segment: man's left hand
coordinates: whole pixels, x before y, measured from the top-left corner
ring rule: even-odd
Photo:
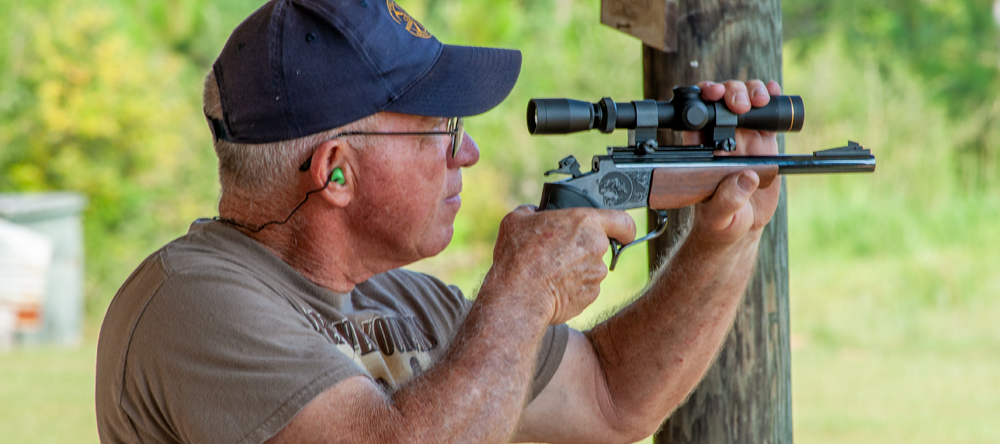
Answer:
[[[696,217],[691,236],[695,240],[708,243],[732,244],[741,240],[756,241],[762,229],[770,220],[777,206],[780,190],[780,180],[773,181],[768,187],[758,189],[760,178],[751,169],[730,175],[722,181],[712,198],[695,206]],[[765,84],[758,80],[752,80],[745,83],[740,81],[728,81],[722,84],[711,82],[699,82],[703,100],[718,101],[724,99],[729,109],[737,114],[747,113],[752,107],[762,107],[769,103],[770,95],[781,95],[781,88],[774,80]],[[775,132],[738,129],[736,133],[736,150],[728,153],[719,151],[714,154],[740,156],[750,155],[765,156],[778,154],[778,146]],[[684,144],[700,143],[701,133],[684,133]]]

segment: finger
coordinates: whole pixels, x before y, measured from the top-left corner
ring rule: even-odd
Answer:
[[[781,89],[780,85],[776,82],[774,81],[769,81],[766,86],[769,94],[772,95],[776,96],[781,95]]]
[[[754,107],[762,107],[768,104],[770,99],[769,93],[762,81],[758,80],[750,80],[745,84],[749,92],[751,105]]]
[[[599,221],[603,230],[606,234],[608,238],[612,238],[623,244],[631,243],[635,238],[637,229],[634,221],[628,214],[623,211],[617,210],[600,210],[599,215]]]
[[[728,108],[733,112],[737,114],[745,113],[750,110],[751,107],[746,85],[740,81],[731,80],[726,82],[725,83],[725,101]]]
[[[747,203],[759,184],[760,178],[753,170],[746,170],[739,173],[732,174],[721,182],[712,198],[705,203],[702,209],[703,215],[712,228],[720,231],[737,229],[739,225],[753,222],[736,220],[735,216]]]
[[[701,90],[701,95],[702,99],[710,101],[720,101],[724,96],[726,89],[723,85],[710,81],[704,81],[697,84]]]
[[[737,130],[737,149],[729,154],[740,156],[744,155],[767,156],[778,154],[778,149],[775,132],[744,130]]]

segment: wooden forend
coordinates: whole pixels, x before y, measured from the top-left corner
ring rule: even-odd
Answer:
[[[746,170],[753,170],[759,175],[761,188],[769,186],[778,174],[778,165],[761,165],[751,167],[734,165],[730,166],[703,168],[661,168],[654,170],[652,178],[649,201],[649,209],[676,209],[695,204],[712,196],[716,190],[721,181],[731,174]]]

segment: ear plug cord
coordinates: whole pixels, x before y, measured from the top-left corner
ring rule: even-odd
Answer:
[[[327,184],[320,188],[308,192],[305,197],[291,212],[284,220],[280,221],[275,220],[267,222],[255,228],[231,219],[223,218],[219,216],[213,217],[213,220],[225,223],[240,228],[247,230],[254,234],[258,233],[270,225],[282,225],[288,222],[293,215],[305,204],[311,195],[324,189],[328,186],[330,182],[335,182],[340,185],[344,185],[346,181],[343,171],[340,167],[336,167],[332,172]]]

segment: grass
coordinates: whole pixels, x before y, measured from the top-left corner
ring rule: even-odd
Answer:
[[[845,211],[844,222],[853,217],[840,238],[841,248],[815,249],[816,226],[804,223],[819,211],[816,203],[790,215],[791,308],[794,431],[798,442],[817,443],[849,442],[966,443],[995,443],[1000,432],[1000,397],[1000,328],[995,321],[1000,318],[1000,275],[993,266],[1000,260],[995,215],[1000,206],[994,198],[964,199],[958,196],[934,212],[920,212],[887,200],[875,221],[865,219],[863,213]],[[873,249],[863,246],[865,235],[856,243],[849,233],[864,231],[864,225],[874,223],[876,236],[906,242],[887,241],[891,247]]]
[[[983,344],[960,350],[889,350],[874,348],[826,348],[818,346],[808,346],[793,353],[794,434],[799,443],[996,443],[998,428],[996,421],[1000,408],[1000,401],[995,395],[1000,387],[1000,359],[995,348]]]
[[[979,271],[989,270],[1000,254],[981,255],[971,248],[963,252],[948,252],[932,260],[915,256],[804,264],[791,277],[794,424],[797,441],[813,443],[840,442],[975,443],[995,442],[1000,429],[996,421],[1000,411],[1000,333],[995,321],[1000,315],[1000,302],[994,298],[1000,277],[995,274],[975,280],[951,281],[954,267],[970,267],[969,276],[982,276]],[[953,295],[947,289],[957,284],[965,292]]]
[[[0,440],[6,443],[98,443],[94,409],[94,393],[96,338],[91,334],[85,344],[74,349],[45,348],[0,352],[0,429],[3,436]]]

